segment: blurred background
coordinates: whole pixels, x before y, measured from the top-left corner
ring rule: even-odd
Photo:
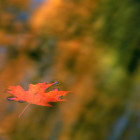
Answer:
[[[0,0],[0,92],[0,140],[140,140],[140,17],[140,0],[116,0],[118,1],[110,0],[45,0]],[[54,81],[60,81],[60,90],[70,90],[73,92],[66,96],[68,101],[54,104],[53,108],[34,105],[30,106],[18,120],[18,116],[27,103],[10,102],[6,100],[9,95],[6,91],[10,85],[20,85],[27,90],[30,83],[34,84],[42,82],[46,82],[50,83]]]

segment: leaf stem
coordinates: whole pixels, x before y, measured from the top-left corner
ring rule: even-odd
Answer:
[[[20,118],[20,117],[29,106],[31,104],[27,104],[20,114],[19,114],[18,118]]]

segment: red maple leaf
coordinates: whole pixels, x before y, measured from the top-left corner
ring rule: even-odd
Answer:
[[[47,88],[48,89],[51,86],[58,83],[59,82],[55,82],[55,83],[48,84],[44,83],[39,83],[35,85],[31,84],[29,84],[29,88],[26,92],[20,85],[16,86],[10,86],[8,91],[7,92],[15,96],[7,99],[9,100],[23,102],[28,102],[28,104],[25,108],[21,113],[19,116],[20,117],[21,115],[30,104],[34,104],[44,106],[51,106],[49,107],[53,106],[48,103],[51,102],[55,102],[62,101],[66,101],[66,99],[62,99],[62,97],[66,95],[66,94],[71,91],[60,91],[57,89],[51,90],[53,91],[45,92]]]

